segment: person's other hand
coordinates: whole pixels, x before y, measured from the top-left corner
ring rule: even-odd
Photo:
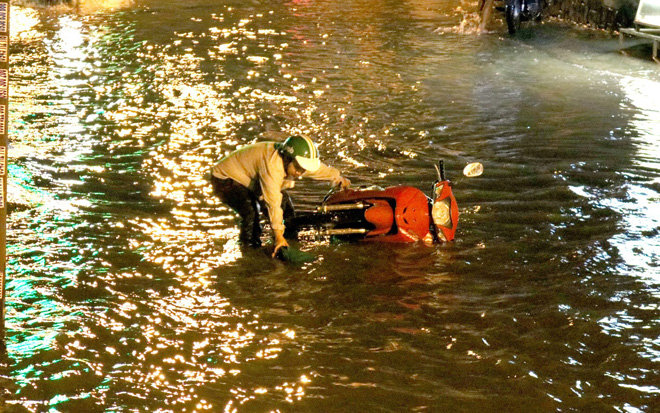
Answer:
[[[286,240],[283,235],[283,231],[275,231],[275,247],[273,252],[272,257],[275,258],[278,251],[283,247],[287,247],[289,246],[287,241]]]
[[[339,184],[341,187],[341,189],[345,189],[349,187],[351,184],[350,180],[342,176],[340,176],[340,180]]]

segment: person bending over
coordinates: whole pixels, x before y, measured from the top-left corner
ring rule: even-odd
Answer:
[[[265,208],[264,212],[270,221],[274,236],[275,248],[273,254],[273,258],[279,249],[289,245],[284,237],[285,227],[284,223],[294,217],[294,210],[291,198],[285,190],[294,187],[294,180],[302,176],[320,180],[327,180],[346,189],[351,183],[336,169],[320,162],[317,147],[311,139],[305,136],[289,136],[284,142],[259,142],[240,148],[221,159],[212,169],[211,178],[214,194],[224,203],[237,212],[241,220],[239,240],[241,244],[257,247],[261,246],[260,236],[262,232],[260,221],[260,212]]]

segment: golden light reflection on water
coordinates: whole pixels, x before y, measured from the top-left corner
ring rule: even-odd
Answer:
[[[227,151],[234,149],[239,141],[228,133],[238,124],[251,119],[249,112],[235,112],[230,107],[236,99],[254,102],[271,102],[277,104],[292,104],[298,100],[291,95],[270,93],[246,86],[227,96],[222,92],[232,86],[232,80],[228,78],[212,84],[199,83],[200,59],[191,55],[171,57],[166,53],[159,55],[163,67],[156,73],[156,83],[162,84],[160,91],[169,105],[160,115],[168,120],[168,142],[152,150],[141,166],[153,177],[151,196],[175,202],[177,206],[171,212],[172,219],[136,219],[129,222],[139,230],[140,237],[130,240],[131,249],[140,251],[142,258],[180,279],[180,285],[171,290],[172,298],[162,300],[159,312],[186,326],[182,331],[197,330],[221,332],[214,343],[206,339],[195,343],[191,359],[181,354],[164,359],[167,364],[181,364],[199,367],[184,370],[184,376],[192,383],[207,385],[227,375],[237,376],[242,373],[241,365],[247,362],[276,359],[282,351],[282,339],[276,338],[265,341],[246,325],[237,323],[235,330],[221,320],[219,325],[194,317],[204,308],[227,311],[242,318],[249,317],[249,313],[243,314],[209,290],[214,271],[241,258],[242,254],[236,241],[238,229],[232,224],[234,218],[211,196],[208,180],[209,167]],[[274,387],[236,388],[231,390],[233,400],[223,407],[227,411],[269,392],[281,392],[287,400],[300,400],[304,395],[302,384],[295,386],[285,383]],[[230,42],[212,50],[211,55],[216,59],[237,53]],[[220,32],[222,36],[253,36],[242,28],[249,22],[244,19],[235,29]],[[123,105],[107,116],[118,121],[130,121],[130,116],[119,119],[128,107]],[[228,134],[220,147],[202,131],[211,129],[215,135]],[[217,402],[199,400],[197,409],[218,410]],[[258,65],[266,63],[266,59],[248,56],[248,60]],[[292,330],[287,330],[283,338],[293,339],[295,335]],[[191,33],[178,34],[181,39],[192,39]],[[160,370],[155,370],[153,378],[162,380]],[[256,71],[249,71],[246,77],[258,77]],[[182,42],[176,41],[173,46],[181,46]],[[220,34],[211,29],[211,35]]]
[[[139,250],[145,259],[157,264],[167,271],[179,275],[184,275],[202,278],[220,266],[236,261],[242,255],[236,240],[239,231],[234,227],[226,228],[198,230],[191,229],[185,230],[180,227],[186,225],[185,221],[177,221],[173,223],[166,220],[157,221],[146,219],[144,220],[136,220],[131,223],[141,230],[141,235],[148,236],[148,242],[142,238],[129,240],[129,246],[135,250]],[[214,239],[222,239],[229,240],[223,245],[221,254],[212,253],[215,249]],[[195,259],[195,257],[204,256],[204,260]],[[220,221],[213,221],[216,226]]]
[[[37,39],[41,39],[45,36],[41,31],[34,30],[40,21],[40,16],[36,10],[25,7],[15,6],[10,8],[11,32],[11,39],[12,43],[16,43],[31,42]]]
[[[141,323],[141,338],[135,341],[141,342],[143,350],[131,353],[140,364],[131,369],[131,364],[122,363],[114,365],[107,384],[119,385],[121,381],[131,383],[133,387],[132,394],[138,397],[149,391],[164,391],[163,399],[170,406],[186,406],[191,401],[207,409],[217,411],[224,406],[205,398],[201,390],[226,376],[241,376],[244,364],[260,358],[261,336],[254,332],[259,329],[259,320],[247,312],[232,308],[227,301],[200,289],[196,294],[184,287],[173,291],[172,297],[152,302],[150,314],[135,313],[135,306],[123,304],[122,308],[133,313],[131,319],[146,318],[147,323]],[[302,384],[292,392],[290,383],[286,383],[272,387],[257,386],[253,389],[236,387],[231,390],[232,398],[225,407],[243,404],[271,391],[281,391],[290,398],[303,397]],[[199,330],[201,339],[197,341],[185,340],[163,333],[163,323],[170,323],[176,320],[180,334],[187,335]],[[268,338],[268,349],[272,350],[283,338],[290,337],[290,332]],[[106,346],[101,350],[111,355],[119,355],[126,350],[114,346]],[[111,328],[115,323],[111,319],[101,318],[102,325]],[[244,322],[236,323],[230,320],[239,316]],[[213,314],[213,318],[199,317],[203,313]],[[301,382],[307,384],[310,380],[306,378]],[[250,356],[251,351],[256,351],[255,356]],[[119,347],[125,347],[125,341]]]
[[[75,10],[81,13],[86,14],[95,13],[101,11],[105,11],[113,9],[119,9],[131,7],[136,4],[136,0],[79,0],[75,2],[76,6]]]
[[[36,112],[46,113],[57,112],[57,120],[48,125],[45,136],[71,136],[98,122],[112,122],[117,132],[101,136],[109,153],[120,151],[129,145],[146,146],[158,132],[157,125],[134,121],[147,113],[168,123],[167,144],[153,147],[141,167],[154,178],[150,196],[178,204],[166,218],[125,217],[107,225],[119,231],[138,231],[124,240],[128,251],[138,252],[143,261],[150,263],[178,281],[166,294],[148,289],[144,293],[152,302],[145,307],[143,299],[122,291],[123,283],[155,278],[152,273],[118,264],[101,249],[94,278],[83,283],[87,287],[112,293],[113,301],[105,313],[94,313],[85,308],[71,319],[84,324],[72,336],[75,340],[64,345],[65,359],[78,360],[95,375],[103,378],[103,384],[80,395],[59,395],[46,402],[53,406],[82,397],[106,403],[110,388],[131,387],[116,394],[142,399],[152,392],[162,393],[167,405],[187,407],[191,401],[197,409],[218,411],[218,402],[199,397],[196,389],[225,377],[242,375],[241,365],[252,361],[277,359],[286,341],[294,339],[295,334],[290,329],[279,338],[264,338],[255,332],[259,321],[248,312],[237,309],[213,290],[214,271],[239,259],[243,255],[236,242],[237,232],[232,216],[212,198],[206,176],[210,167],[219,156],[216,140],[198,133],[199,128],[212,127],[216,133],[226,133],[245,120],[245,115],[227,109],[233,98],[280,103],[296,103],[296,98],[246,87],[225,98],[217,93],[230,87],[232,81],[224,80],[212,85],[199,84],[199,59],[191,54],[180,56],[158,55],[164,64],[153,75],[167,106],[144,102],[140,76],[130,72],[121,76],[121,86],[103,83],[103,76],[109,74],[95,64],[97,40],[84,32],[85,26],[73,17],[65,15],[58,19],[58,35],[44,52],[49,58],[38,72],[42,80],[34,86],[21,82],[17,88],[17,119],[24,119]],[[112,181],[113,165],[76,165],[88,152],[93,139],[81,140],[74,145],[64,139],[52,142],[51,147],[68,147],[58,158],[66,171],[103,177],[100,181]],[[254,389],[235,387],[233,399],[226,407],[247,402],[269,392],[281,392],[289,401],[304,396],[302,386],[284,382],[280,385],[256,385]],[[81,207],[95,208],[95,201],[75,199],[43,203],[44,214],[60,213],[59,219],[73,222]],[[12,353],[28,356],[44,349],[57,349],[57,331],[45,335],[35,334],[35,339],[11,346]],[[162,329],[165,322],[181,334],[197,331],[216,336],[198,341],[168,337]],[[31,100],[38,87],[43,89],[42,95],[67,96],[73,90],[73,98],[61,100],[55,108]],[[75,92],[89,90],[100,108],[85,110],[76,109]],[[58,185],[75,190],[83,182],[75,179],[58,179]],[[239,141],[227,138],[220,150],[232,150]],[[21,404],[37,411],[46,403],[25,401]],[[24,127],[25,134],[34,133],[34,142],[40,142],[45,135]],[[37,22],[35,18],[31,26],[26,23],[21,36],[25,39]],[[170,351],[192,342],[191,353]],[[79,373],[74,368],[69,375],[63,373],[52,378],[60,381]],[[154,57],[155,47],[145,47],[143,57]],[[43,322],[49,322],[38,305],[34,311]],[[258,65],[266,61],[255,56],[249,60]],[[83,361],[90,354],[102,362]],[[63,307],[52,313],[62,320]],[[113,101],[110,105],[101,105],[110,95]],[[234,53],[220,46],[217,53]],[[86,325],[86,316],[90,317],[92,325]],[[25,155],[34,149],[26,146]],[[15,320],[20,314],[9,313]],[[16,285],[13,293],[21,295]]]
[[[19,0],[14,7],[28,7],[36,9],[41,12],[55,14],[68,14],[72,13],[83,14],[89,14],[106,11],[116,10],[131,7],[136,5],[136,0],[75,0],[70,2],[62,1],[44,2],[48,4],[42,4],[43,2],[24,0]]]

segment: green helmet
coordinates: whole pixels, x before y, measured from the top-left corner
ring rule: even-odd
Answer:
[[[301,167],[308,171],[313,172],[319,169],[321,163],[318,156],[318,151],[315,144],[310,138],[296,135],[287,138],[284,142],[279,145],[278,149],[281,155],[296,160]]]

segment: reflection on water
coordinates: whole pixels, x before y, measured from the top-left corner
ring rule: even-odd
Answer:
[[[658,300],[658,191],[659,73],[655,63],[619,53],[616,38],[554,22],[533,26],[512,39],[496,14],[493,33],[477,36],[457,26],[477,4],[448,1],[251,2],[198,0],[186,2],[149,1],[77,2],[77,6],[35,7],[20,4],[12,8],[12,86],[10,168],[8,350],[6,403],[21,411],[476,411],[585,410],[646,411],[657,402],[660,335]],[[344,244],[304,241],[297,246],[316,255],[316,261],[295,267],[269,259],[268,251],[239,249],[234,215],[213,197],[206,176],[215,161],[238,146],[262,139],[281,139],[291,133],[309,133],[318,141],[325,160],[343,170],[355,185],[412,185],[429,192],[437,159],[445,159],[462,214],[456,241],[443,246]],[[307,181],[293,192],[299,209],[319,203],[328,187]],[[464,164],[483,161],[485,174],[474,180],[460,177]]]
[[[649,80],[625,76],[621,78],[620,83],[628,105],[637,110],[635,118],[631,121],[631,125],[640,135],[635,139],[636,151],[634,162],[636,168],[626,172],[632,181],[627,192],[628,199],[611,206],[615,209],[625,211],[625,224],[628,230],[623,234],[619,234],[614,240],[626,263],[631,267],[629,271],[632,275],[640,276],[657,286],[660,281],[660,274],[658,270],[660,254],[657,243],[649,243],[648,239],[658,239],[658,231],[660,227],[660,214],[654,204],[658,201],[658,185],[660,178],[657,173],[639,174],[636,169],[652,172],[657,169],[654,165],[660,157],[658,146],[658,136],[660,136],[660,84]]]

